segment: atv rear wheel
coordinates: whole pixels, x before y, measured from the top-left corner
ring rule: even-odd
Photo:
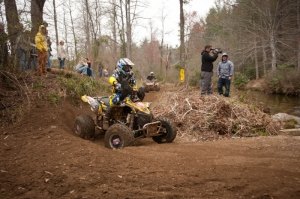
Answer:
[[[105,147],[112,149],[116,149],[125,147],[131,145],[131,144],[134,140],[134,137],[130,130],[127,126],[122,124],[117,123],[115,124],[114,124],[108,128],[105,134]]]
[[[176,138],[177,132],[176,128],[174,126],[170,120],[166,118],[160,117],[162,118],[157,118],[156,120],[161,122],[161,135],[152,137],[153,140],[158,143],[171,143]]]
[[[76,117],[74,127],[74,133],[78,136],[82,138],[87,139],[94,137],[95,133],[95,125],[94,121],[91,116],[87,115],[80,115]]]

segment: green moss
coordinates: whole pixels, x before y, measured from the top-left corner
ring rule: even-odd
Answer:
[[[286,129],[291,129],[295,128],[296,124],[297,126],[297,121],[293,119],[289,119],[291,120],[287,120],[284,124],[283,128]]]

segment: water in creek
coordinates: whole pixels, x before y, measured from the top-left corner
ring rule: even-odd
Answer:
[[[265,108],[270,108],[271,114],[275,114],[280,112],[285,113],[286,113],[300,117],[300,96],[287,96],[283,95],[267,94],[257,91],[246,91],[244,92],[238,93],[246,96],[244,97],[246,97],[252,101],[252,99],[255,103],[262,104]]]

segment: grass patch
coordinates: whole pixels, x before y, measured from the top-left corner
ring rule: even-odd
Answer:
[[[32,83],[32,88],[35,90],[39,90],[44,88],[45,87],[42,81],[36,81]]]
[[[60,102],[61,98],[57,93],[51,92],[47,97],[48,101],[52,104],[56,104],[56,105]]]
[[[67,96],[68,96],[74,99],[79,99],[83,95],[88,95],[93,96],[105,93],[110,93],[111,88],[108,83],[105,82],[100,80],[96,80],[88,77],[60,76],[59,80],[63,88],[65,88]]]
[[[292,129],[296,127],[297,123],[297,121],[293,119],[289,119],[291,120],[286,120],[288,121],[284,122],[284,124],[283,128],[286,129]]]

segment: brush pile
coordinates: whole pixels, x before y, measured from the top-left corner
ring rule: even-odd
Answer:
[[[218,95],[202,96],[199,95],[199,91],[175,91],[166,93],[157,101],[161,102],[152,108],[155,116],[164,116],[168,117],[174,121],[178,129],[179,136],[182,138],[189,139],[190,141],[209,140],[213,140],[226,137],[244,137],[264,135],[276,135],[278,131],[278,127],[276,123],[272,121],[271,116],[263,112],[253,105],[240,102],[237,98],[226,98]]]

